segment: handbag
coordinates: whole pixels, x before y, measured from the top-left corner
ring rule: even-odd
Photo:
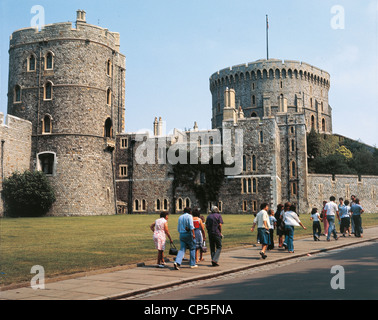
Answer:
[[[172,255],[176,256],[178,252],[178,251],[174,244],[173,245],[173,241],[170,245],[169,255]]]
[[[202,248],[200,248],[202,253],[206,253],[207,251],[207,249],[205,241],[203,241],[203,243],[201,247]]]

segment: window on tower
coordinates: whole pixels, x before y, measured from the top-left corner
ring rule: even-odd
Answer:
[[[32,72],[36,70],[36,59],[34,54],[32,54],[28,57],[27,66],[27,70],[28,72]]]
[[[21,87],[18,85],[16,85],[14,89],[14,103],[20,103],[21,101]]]
[[[45,84],[44,89],[44,100],[52,100],[52,83],[49,81]]]
[[[45,57],[45,70],[53,70],[54,64],[54,59],[53,54],[52,52],[48,52]]]

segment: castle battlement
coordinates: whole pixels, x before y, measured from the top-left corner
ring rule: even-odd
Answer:
[[[10,37],[10,49],[16,48],[28,44],[43,42],[66,40],[80,40],[85,42],[92,41],[112,48],[117,51],[119,51],[120,43],[120,35],[116,32],[112,32],[105,28],[89,24],[83,21],[76,21],[76,23],[67,22],[57,23],[46,25],[40,30],[33,27],[25,28],[14,31]]]
[[[222,69],[211,75],[210,80],[211,85],[215,85],[221,81],[225,81],[227,77],[236,77],[255,78],[256,80],[266,78],[284,78],[289,77],[302,78],[305,80],[310,80],[325,87],[329,87],[330,76],[328,72],[304,62],[292,60],[267,59],[261,59],[256,61],[237,65]]]

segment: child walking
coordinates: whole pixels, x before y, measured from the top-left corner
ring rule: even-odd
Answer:
[[[268,212],[269,214],[270,226],[269,230],[270,236],[270,242],[267,249],[270,250],[272,250],[274,247],[274,232],[276,225],[277,221],[275,217],[275,213],[274,210],[270,209]]]
[[[314,241],[320,241],[321,228],[320,221],[322,221],[322,220],[318,212],[318,210],[317,208],[313,208],[312,210],[310,219],[313,221],[313,233]]]

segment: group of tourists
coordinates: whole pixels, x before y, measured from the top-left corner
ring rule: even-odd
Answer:
[[[336,241],[338,239],[336,231],[335,219],[337,218],[340,224],[340,233],[345,237],[347,233],[349,237],[353,234],[357,237],[362,237],[363,232],[361,215],[364,211],[360,203],[360,200],[354,195],[352,195],[350,203],[348,199],[339,198],[339,203],[337,206],[335,197],[331,196],[329,202],[323,200],[323,207],[321,213],[319,213],[317,208],[313,208],[311,214],[311,218],[313,221],[313,236],[315,241],[319,241],[321,233],[321,227],[320,222],[324,223],[324,234],[326,237],[327,241],[330,241],[331,233]]]
[[[204,261],[203,254],[207,249],[205,241],[206,239],[205,227],[207,231],[210,247],[211,261],[213,267],[219,266],[218,263],[222,247],[222,228],[223,220],[218,208],[213,206],[209,215],[206,220],[200,214],[198,209],[191,210],[191,208],[185,208],[183,214],[179,217],[177,229],[179,233],[180,249],[177,253],[174,263],[174,269],[179,270],[185,255],[185,251],[188,249],[190,254],[189,263],[191,268],[198,268],[197,262]],[[155,246],[158,251],[157,267],[162,268],[165,266],[164,255],[166,236],[169,238],[171,245],[173,244],[168,228],[167,220],[169,216],[168,212],[163,212],[157,220],[150,227],[154,233],[153,238]]]
[[[218,208],[214,206],[206,220],[197,209],[185,208],[183,213],[178,220],[178,229],[180,240],[180,247],[173,265],[176,270],[180,269],[186,250],[190,252],[189,264],[191,268],[198,268],[197,263],[204,260],[202,255],[207,249],[205,242],[206,238],[206,228],[210,245],[211,261],[213,267],[219,266],[219,259],[222,247],[222,230],[223,220]],[[274,249],[274,229],[278,237],[278,248],[283,248],[290,253],[294,253],[294,230],[297,225],[307,229],[298,217],[296,206],[289,202],[278,205],[276,211],[269,209],[268,203],[262,203],[259,211],[255,216],[251,229],[253,233],[257,225],[257,241],[261,246],[260,254],[263,259],[267,258],[267,251]],[[364,211],[358,198],[352,195],[351,201],[340,198],[337,206],[335,197],[331,196],[329,201],[324,201],[322,210],[319,214],[317,207],[312,209],[310,218],[313,222],[313,235],[314,241],[320,241],[320,236],[325,235],[328,242],[332,234],[334,239],[338,240],[335,223],[336,217],[340,223],[340,233],[344,236],[353,234],[357,237],[361,237],[363,233],[361,215]],[[160,216],[150,227],[154,233],[153,238],[158,254],[156,267],[165,268],[164,253],[167,236],[172,246],[173,242],[168,229],[169,212],[163,212]],[[324,222],[324,233],[322,233],[321,222]]]

